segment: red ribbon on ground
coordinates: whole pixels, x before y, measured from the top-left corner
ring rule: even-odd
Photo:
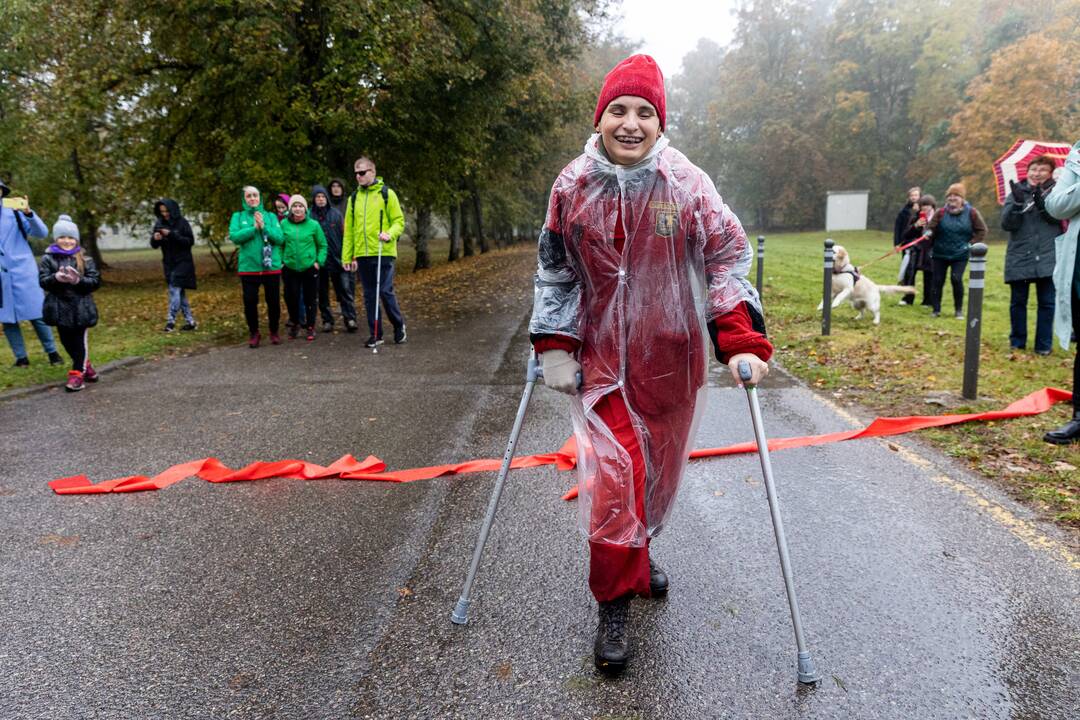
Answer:
[[[385,463],[370,455],[361,462],[351,455],[346,455],[327,467],[300,460],[256,462],[234,471],[215,458],[207,458],[175,465],[154,476],[129,476],[92,484],[84,474],[49,481],[49,486],[58,494],[88,494],[158,490],[192,476],[216,483],[266,479],[275,477],[310,480],[328,479],[365,480],[403,483],[452,475],[499,471],[502,461],[498,459],[480,459],[459,463],[387,472]],[[1055,388],[1043,388],[1011,404],[1002,410],[978,413],[888,418],[878,417],[865,428],[818,435],[772,439],[768,444],[770,451],[788,448],[813,446],[861,438],[896,435],[931,427],[938,427],[966,422],[1001,420],[1040,414],[1056,403],[1070,401],[1073,393]],[[518,457],[512,461],[511,469],[554,465],[560,471],[576,467],[576,445],[572,437],[556,452]],[[693,450],[690,459],[756,452],[756,442],[746,442],[719,448]],[[576,486],[562,497],[568,501],[578,496]]]

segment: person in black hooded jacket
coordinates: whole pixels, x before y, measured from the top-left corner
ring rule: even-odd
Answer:
[[[186,322],[181,331],[194,331],[197,327],[185,290],[196,290],[195,267],[191,249],[194,243],[193,232],[187,220],[182,216],[178,203],[169,197],[155,201],[154,210],[155,220],[150,241],[152,248],[161,248],[163,268],[169,296],[167,321],[163,331],[170,332],[174,331],[177,312],[182,312]]]
[[[344,180],[340,178],[332,178],[327,186],[329,190],[328,199],[331,206],[344,216],[348,200],[348,192]]]
[[[329,289],[332,282],[347,331],[352,333],[357,331],[355,299],[355,274],[344,270],[341,262],[344,219],[341,213],[334,207],[327,191],[321,184],[312,187],[312,202],[311,217],[319,223],[327,240],[327,256],[324,269],[319,273],[318,288],[318,298],[319,310],[323,320],[323,332],[332,332],[334,323],[334,317],[330,304]]]

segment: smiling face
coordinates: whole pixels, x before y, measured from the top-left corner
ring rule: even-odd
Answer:
[[[170,215],[168,207],[163,204],[159,206],[159,210],[162,220],[168,221],[170,219]]]
[[[275,209],[279,215],[284,215],[288,210],[287,204],[283,200],[279,199],[275,199],[274,203]]]
[[[659,115],[651,103],[640,97],[623,95],[616,98],[606,107],[596,128],[601,135],[605,150],[612,161],[620,165],[632,165],[645,158],[661,136]]]
[[[74,238],[67,236],[63,236],[56,238],[56,244],[65,251],[69,251],[73,249],[78,245],[78,241]]]
[[[1028,167],[1027,176],[1028,181],[1031,186],[1036,186],[1041,184],[1051,177],[1054,168],[1042,163],[1033,163]]]
[[[258,190],[252,187],[245,188],[244,195],[245,202],[249,208],[258,208],[260,204],[260,194]]]
[[[292,204],[290,211],[293,218],[298,221],[302,221],[306,214],[306,209],[304,205],[298,202]]]

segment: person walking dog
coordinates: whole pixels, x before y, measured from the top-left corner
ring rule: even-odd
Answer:
[[[727,365],[738,384],[738,362],[748,362],[755,385],[767,374],[772,345],[767,341],[759,298],[747,278],[753,252],[739,220],[723,202],[708,175],[669,145],[664,133],[666,117],[664,78],[653,58],[635,54],[616,65],[605,78],[593,119],[594,131],[581,154],[564,168],[553,185],[539,245],[530,338],[541,358],[546,386],[573,396],[572,414],[578,445],[585,456],[579,476],[581,527],[589,543],[589,587],[598,602],[599,616],[593,660],[601,672],[621,672],[631,657],[628,627],[630,598],[665,595],[671,581],[652,557],[650,543],[664,527],[686,465],[695,418],[700,414],[706,378],[708,338],[718,359]]]

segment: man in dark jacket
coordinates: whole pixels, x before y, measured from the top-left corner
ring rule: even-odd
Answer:
[[[1047,156],[1040,156],[1029,162],[1026,179],[1012,185],[1001,214],[1001,227],[1010,233],[1005,259],[1004,279],[1011,289],[1010,315],[1011,329],[1009,340],[1012,348],[1024,349],[1027,339],[1027,310],[1029,291],[1032,284],[1036,285],[1037,313],[1034,349],[1038,355],[1047,355],[1051,353],[1055,292],[1052,276],[1055,263],[1055,238],[1062,233],[1061,223],[1046,212],[1044,200],[1054,186],[1052,175],[1055,165],[1054,160]]]
[[[177,312],[182,312],[186,322],[181,331],[194,331],[197,327],[185,290],[196,290],[196,277],[192,249],[194,238],[190,224],[181,214],[178,203],[174,199],[164,198],[155,202],[154,209],[155,220],[150,241],[152,248],[161,248],[163,268],[168,290],[169,300],[167,319],[164,329],[165,333],[174,332]]]
[[[346,189],[345,181],[340,178],[333,178],[327,187],[329,191],[328,196],[329,204],[339,212],[344,217],[348,196]]]
[[[355,300],[355,274],[344,270],[341,261],[344,220],[342,215],[332,204],[329,195],[323,186],[315,185],[312,190],[313,195],[311,217],[319,223],[326,238],[328,249],[326,262],[323,271],[319,273],[319,310],[323,320],[323,332],[332,332],[334,323],[334,316],[330,306],[329,287],[332,282],[347,331],[353,333],[357,331]]]
[[[918,202],[922,194],[920,187],[913,187],[908,190],[908,201],[900,210],[894,222],[894,235],[893,242],[895,248],[903,243],[903,235],[908,229],[919,211]]]

